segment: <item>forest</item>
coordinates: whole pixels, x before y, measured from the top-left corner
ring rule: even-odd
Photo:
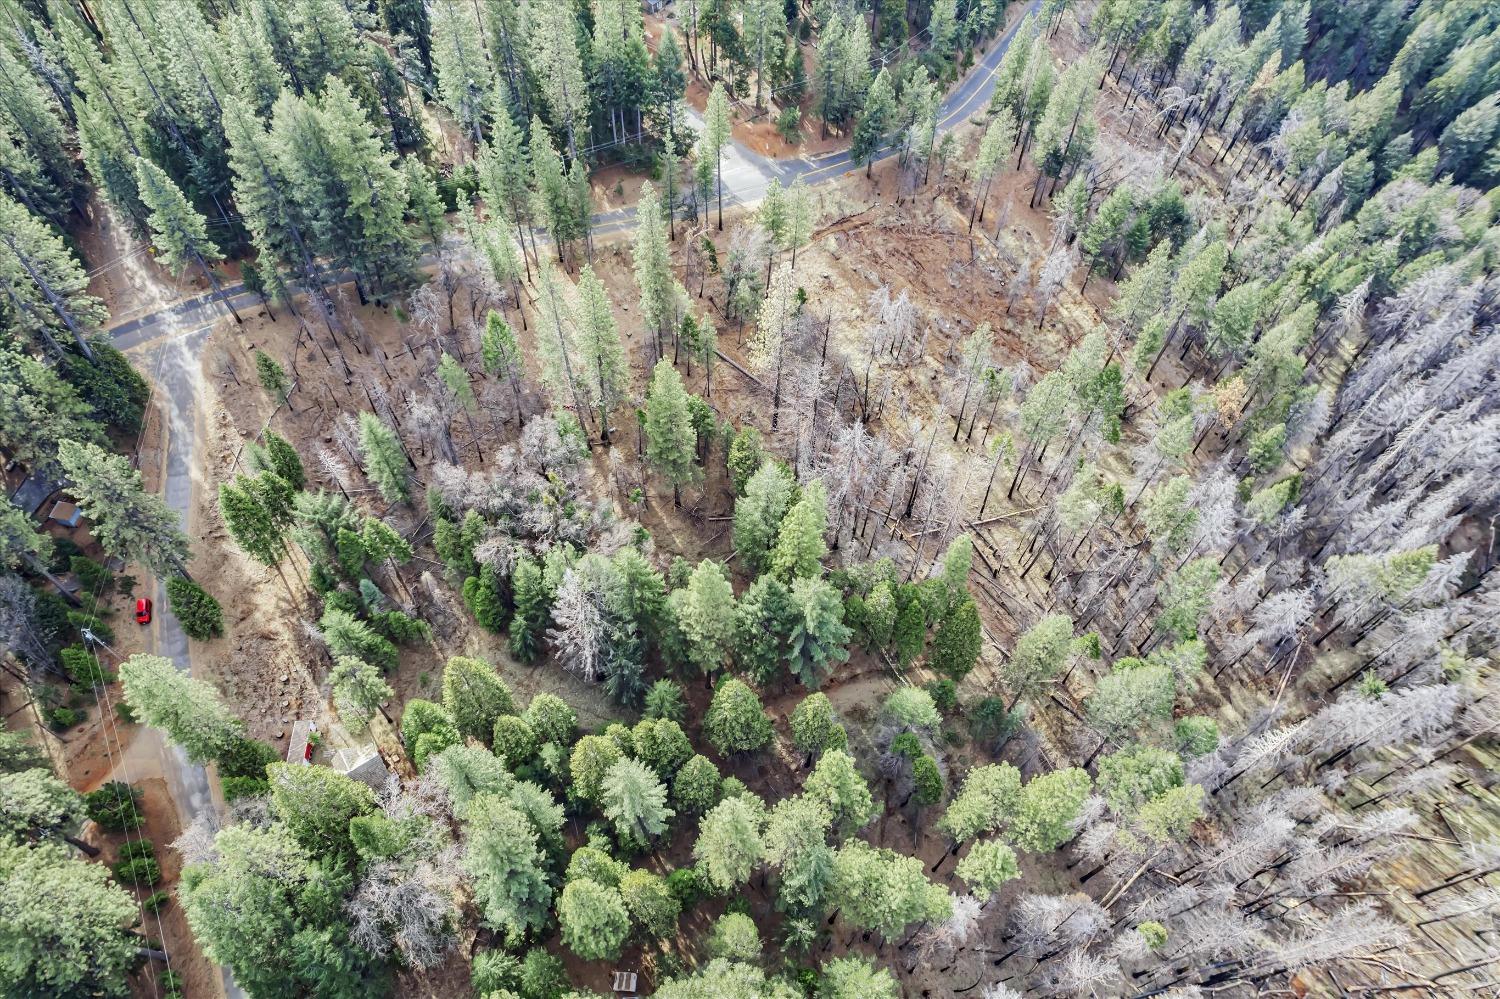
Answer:
[[[1500,576],[1500,7],[1446,0],[0,0],[0,976],[0,997],[574,999],[813,999],[1491,995],[1500,992]]]

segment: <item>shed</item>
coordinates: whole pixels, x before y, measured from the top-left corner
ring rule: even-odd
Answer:
[[[340,750],[337,755],[337,767],[345,776],[365,784],[378,792],[383,790],[389,781],[390,771],[381,755],[372,747],[362,747],[358,749]]]
[[[633,997],[637,990],[638,976],[636,972],[613,971],[612,991],[619,993],[626,993]]]
[[[60,500],[53,504],[49,515],[49,519],[70,528],[78,528],[83,516],[82,512],[74,503],[64,500]]]

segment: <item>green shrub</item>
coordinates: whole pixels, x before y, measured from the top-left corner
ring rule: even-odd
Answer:
[[[269,784],[265,778],[257,778],[245,776],[231,776],[221,778],[221,787],[226,801],[231,802],[245,798],[259,797],[269,793]]]
[[[197,640],[206,640],[223,634],[222,613],[219,603],[199,585],[183,577],[174,577],[167,582],[167,590],[171,608],[186,634]]]
[[[247,777],[264,780],[266,776],[266,768],[269,764],[280,760],[281,756],[274,747],[258,740],[242,737],[234,742],[217,760],[221,777]]]
[[[152,857],[142,857],[129,860],[121,860],[111,867],[117,881],[124,885],[153,885],[161,878],[160,864]]]
[[[114,707],[119,718],[124,722],[132,724],[138,722],[134,709],[129,706],[123,699],[115,702]]]
[[[154,846],[151,840],[143,837],[126,842],[118,852],[118,860],[131,860],[143,857],[155,857]]]
[[[56,731],[63,731],[81,722],[85,717],[84,712],[68,706],[57,706],[45,710],[44,715],[49,726]]]
[[[703,879],[694,867],[682,867],[669,872],[666,878],[669,889],[685,910],[692,908],[704,895],[706,890]]]
[[[83,646],[75,644],[63,648],[58,654],[64,669],[75,682],[85,687],[91,687],[97,684],[107,684],[114,680],[113,674],[102,666],[98,659]]]
[[[113,642],[115,637],[112,628],[95,615],[82,611],[69,610],[67,614],[67,622],[81,635],[86,628],[100,641],[107,643]]]
[[[143,820],[137,806],[140,792],[128,784],[117,781],[105,784],[84,796],[85,806],[88,816],[105,830],[111,832],[125,832],[139,829]]]
[[[97,594],[101,596],[109,590],[113,581],[113,574],[101,564],[81,555],[74,555],[69,560],[69,569],[79,579],[85,600],[90,600]]]
[[[167,905],[171,898],[171,893],[166,890],[160,890],[155,892],[142,901],[142,905],[148,911],[154,914],[159,913]]]

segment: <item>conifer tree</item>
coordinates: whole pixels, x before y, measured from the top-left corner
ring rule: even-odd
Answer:
[[[617,833],[626,840],[648,845],[664,832],[674,812],[666,803],[666,789],[653,771],[641,762],[625,757],[613,764],[605,775],[601,790],[601,803],[607,816],[614,822]]]
[[[827,553],[827,546],[823,539],[827,524],[826,491],[820,479],[808,483],[779,526],[776,543],[769,560],[769,570],[785,581],[816,576],[821,572],[821,560]]]
[[[394,504],[408,501],[410,494],[407,482],[407,463],[404,450],[396,434],[373,413],[361,412],[359,419],[359,445],[363,468],[372,483],[376,485],[386,502]]]
[[[974,668],[982,647],[983,635],[976,604],[972,597],[965,595],[940,622],[935,635],[929,661],[930,668],[956,681],[960,681]]]
[[[873,162],[884,144],[893,119],[897,116],[895,88],[891,81],[888,69],[882,66],[870,87],[866,99],[863,113],[853,133],[850,150],[850,158],[856,165],[863,163],[866,169],[866,177],[870,176]]]
[[[759,798],[747,793],[727,798],[712,808],[699,823],[699,834],[693,848],[693,854],[705,878],[716,891],[726,894],[749,879],[754,870],[762,861],[765,849],[762,834],[766,820],[765,805]]]
[[[91,522],[93,535],[108,551],[130,561],[140,561],[162,576],[173,570],[185,574],[185,562],[190,557],[188,540],[180,528],[180,516],[159,497],[143,490],[140,473],[122,456],[110,454],[95,444],[64,441],[59,445],[58,457],[82,509]]]
[[[1073,622],[1065,615],[1050,615],[1032,627],[1020,637],[1004,669],[1005,680],[1015,699],[1031,696],[1057,675],[1069,655],[1073,634]]]
[[[949,892],[927,880],[923,862],[918,858],[899,854],[887,849],[877,849],[858,839],[846,843],[835,853],[830,899],[852,925],[877,931],[887,938],[895,937],[912,922],[944,920],[953,908]]]
[[[550,599],[539,567],[533,559],[523,558],[517,562],[511,581],[515,610],[508,629],[508,643],[512,654],[522,661],[531,662],[536,656],[549,612]]]
[[[853,758],[844,749],[834,748],[826,751],[819,759],[804,783],[804,793],[808,798],[819,802],[828,812],[839,839],[846,839],[862,828],[873,818],[877,811],[865,780],[855,766]]]
[[[516,713],[516,705],[509,689],[491,664],[482,660],[461,656],[454,656],[448,660],[443,672],[442,687],[443,705],[452,716],[461,734],[482,742],[489,740],[499,716]]]
[[[516,806],[497,794],[480,794],[468,804],[466,812],[466,835],[463,865],[474,878],[475,899],[487,925],[518,941],[528,930],[539,929],[546,924],[553,892],[536,828]]]
[[[623,399],[627,386],[627,364],[624,350],[605,289],[588,264],[581,269],[578,285],[577,327],[575,340],[581,372],[586,374],[583,381],[590,399],[598,410],[603,443],[610,443],[609,414]]]
[[[679,374],[666,359],[660,359],[654,368],[645,407],[646,460],[673,485],[674,505],[681,506],[680,487],[695,480],[698,476],[696,437],[689,405],[689,398]]]
[[[735,621],[735,607],[733,591],[719,564],[705,558],[693,571],[686,586],[671,593],[669,600],[675,621],[685,640],[687,657],[707,675],[720,669],[733,641]]]
[[[10,198],[0,193],[0,290],[3,294],[3,312],[8,326],[39,338],[52,354],[62,356],[60,341],[65,331],[72,339],[74,348],[89,361],[95,360],[89,339],[106,318],[103,303],[87,292],[87,276],[65,244],[53,231]]]
[[[778,678],[787,663],[791,637],[799,612],[789,588],[774,576],[762,574],[743,594],[735,608],[735,630],[734,657],[737,666],[752,676],[758,683],[767,684]]]
[[[632,245],[635,276],[640,295],[639,302],[648,327],[652,329],[658,356],[663,353],[662,344],[676,316],[671,265],[660,201],[653,186],[649,182],[642,185],[636,212],[638,222]]]
[[[844,749],[847,743],[847,733],[838,719],[826,694],[815,692],[804,697],[792,712],[789,722],[794,744],[811,759],[831,749]]]
[[[145,654],[136,654],[121,664],[120,672],[126,703],[146,723],[162,730],[173,743],[180,745],[194,763],[204,763],[217,759],[229,751],[242,736],[242,724],[232,714],[214,689],[205,682],[191,678],[166,658]]]
[[[771,721],[762,708],[760,700],[751,689],[738,679],[728,678],[719,685],[704,717],[703,728],[708,739],[721,753],[728,754],[753,752],[762,748],[770,741],[772,733]]]
[[[732,537],[737,554],[752,571],[763,572],[769,567],[772,549],[792,500],[794,484],[786,470],[776,462],[770,459],[763,461],[743,487],[742,494],[735,504]]]
[[[723,231],[723,175],[722,166],[724,149],[731,139],[732,117],[727,95],[721,82],[716,82],[709,96],[704,116],[705,123],[702,139],[707,157],[712,158],[714,165],[714,176],[717,189],[718,212],[717,229]]]
[[[264,565],[277,566],[284,557],[286,521],[278,517],[277,508],[267,505],[264,491],[257,488],[259,481],[236,475],[235,481],[221,483],[219,487],[219,509],[230,535],[245,552]]]
[[[485,371],[492,376],[503,377],[509,382],[514,397],[518,426],[524,426],[524,413],[520,390],[520,379],[524,373],[523,357],[513,330],[499,313],[493,310],[488,313],[481,341],[481,354]]]
[[[376,666],[352,656],[341,656],[336,659],[330,678],[334,703],[341,719],[356,727],[365,725],[382,704],[394,697],[394,692]]]
[[[423,17],[430,22],[430,33],[421,40],[430,45],[430,56],[443,102],[477,148],[481,141],[481,129],[487,110],[487,98],[491,89],[491,70],[476,12],[458,0],[432,0],[429,14]]]
[[[789,657],[791,670],[806,687],[816,688],[833,666],[848,659],[848,643],[853,633],[843,622],[843,604],[837,591],[825,580],[817,578],[798,578],[792,583],[791,596],[796,615],[789,637]]]

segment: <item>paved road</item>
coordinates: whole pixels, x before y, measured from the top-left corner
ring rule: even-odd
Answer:
[[[157,374],[157,391],[165,401],[165,432],[166,460],[163,478],[165,501],[181,518],[186,531],[193,495],[194,426],[198,384],[199,352],[210,331],[209,325],[200,325],[181,336],[165,339],[156,346],[151,363]],[[217,812],[205,767],[191,763],[180,746],[163,747],[162,755],[164,774],[183,829],[199,816],[208,815],[217,823]],[[153,635],[157,654],[170,659],[180,671],[191,673],[188,639],[174,614],[169,612],[165,580],[158,580]],[[237,986],[227,968],[219,968],[226,999],[245,999],[245,993]],[[155,736],[154,730],[140,733],[140,737]]]
[[[825,183],[859,169],[846,149],[813,157],[779,159],[763,156],[734,140],[724,156],[724,205],[750,205],[760,201],[772,179],[779,179],[784,186],[799,178],[809,184]],[[224,311],[212,293],[176,302],[169,308],[130,319],[109,329],[118,349],[126,350],[147,343],[175,329],[195,330],[216,320]],[[951,131],[985,110],[993,89],[995,71],[1023,21],[1019,18],[1014,25],[991,43],[991,48],[940,106],[939,134]],[[593,215],[594,234],[605,235],[632,228],[636,208],[628,206]],[[223,294],[237,307],[252,308],[260,301],[241,284],[225,286]],[[886,146],[877,157],[880,161],[896,153],[896,145]],[[702,119],[689,107],[687,116],[698,128]],[[1041,0],[1032,0],[1027,12],[1034,14],[1041,7]]]

